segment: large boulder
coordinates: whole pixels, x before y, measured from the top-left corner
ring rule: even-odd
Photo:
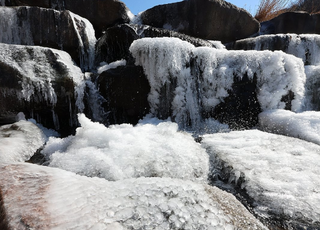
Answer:
[[[22,111],[28,118],[33,118],[46,127],[53,128],[65,134],[69,134],[77,126],[76,113],[84,109],[83,101],[84,87],[84,76],[80,69],[74,65],[70,56],[63,51],[40,47],[0,44],[0,117],[11,117]]]
[[[111,182],[104,179],[80,176],[63,170],[29,164],[23,163],[0,166],[0,195],[0,211],[4,209],[6,221],[0,220],[6,228],[13,229],[106,229],[114,230],[137,229],[234,229],[263,230],[267,229],[232,195],[221,190],[216,187],[212,187],[203,183],[197,183],[186,180],[166,178],[142,178]]]
[[[103,61],[109,63],[122,59],[125,59],[129,61],[133,59],[129,51],[129,48],[133,41],[145,37],[176,37],[189,42],[197,47],[200,46],[204,46],[220,48],[224,46],[219,42],[210,42],[206,40],[200,39],[176,32],[168,30],[149,26],[137,25],[122,24],[114,27],[108,28],[103,36],[98,40],[96,48],[96,62],[99,63]]]
[[[248,130],[244,131],[235,131],[227,133],[220,133],[203,136],[202,145],[206,148],[211,160],[212,173],[211,179],[221,185],[221,180],[234,185],[237,192],[243,194],[243,198],[247,200],[248,204],[256,215],[265,218],[270,229],[320,229],[320,213],[319,209],[320,201],[320,194],[319,192],[320,180],[319,176],[320,146],[313,143],[295,138],[263,132],[256,130]],[[307,130],[312,127],[306,125]]]
[[[116,0],[83,0],[79,1],[67,0],[53,0],[49,1],[47,0],[43,1],[25,0],[2,0],[2,5],[9,6],[37,6],[47,8],[52,8],[58,10],[69,10],[83,17],[88,19],[93,25],[95,29],[97,36],[99,37],[105,29],[116,24],[126,23],[130,21],[130,19],[128,14],[129,10],[123,2]]]
[[[89,21],[86,19],[74,14],[67,10],[61,11],[36,7],[16,7],[12,8],[8,7],[0,7],[0,32],[0,43],[27,45],[32,45],[43,46],[57,49],[61,49],[69,53],[75,62],[85,70],[92,68],[94,61],[94,52],[96,40],[93,28]]]
[[[156,27],[170,29],[196,37],[212,40],[219,40],[225,43],[247,37],[258,32],[260,27],[259,22],[252,17],[248,12],[222,0],[189,0],[170,4],[156,6],[150,9],[145,11],[140,15],[141,21],[144,24]]]
[[[306,34],[315,34],[320,33],[320,14],[310,14],[306,12],[286,12],[268,21],[261,23],[261,29],[260,34],[276,34],[285,33]]]

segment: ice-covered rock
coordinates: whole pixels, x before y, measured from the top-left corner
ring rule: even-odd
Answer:
[[[156,6],[143,12],[139,15],[142,24],[154,26],[155,27],[168,29],[183,33],[195,37],[212,40],[218,40],[224,43],[233,41],[247,37],[258,32],[260,26],[259,22],[252,17],[248,12],[235,6],[228,2],[220,0],[188,0],[169,4]]]
[[[286,53],[291,54],[297,57],[302,59],[305,65],[320,65],[320,35],[314,34],[303,34],[299,35],[295,34],[277,34],[275,35],[263,35],[253,38],[249,38],[237,41],[227,46],[228,49],[243,50],[280,50]]]
[[[85,84],[84,75],[79,68],[75,66],[71,58],[66,52],[52,49],[34,46],[8,45],[0,43],[0,113],[2,117],[12,116],[12,113],[24,112],[27,118],[31,117],[35,119],[40,123],[49,128],[54,128],[62,132],[70,132],[70,128],[76,126],[76,112],[83,111],[84,107],[83,101]]]
[[[126,23],[130,22],[130,11],[123,2],[116,0],[84,0],[80,1],[66,0],[8,0],[1,0],[0,5],[7,6],[36,6],[46,8],[50,8],[58,10],[69,10],[74,13],[79,15],[89,20],[93,25],[95,29],[98,38],[106,28],[119,24]]]
[[[91,177],[96,176],[110,180],[119,180],[128,178],[143,177],[168,177],[185,179],[206,181],[207,177],[209,164],[208,157],[204,149],[201,148],[199,144],[195,142],[190,134],[179,132],[176,124],[169,122],[162,122],[157,125],[151,124],[141,124],[134,127],[128,124],[117,125],[107,128],[102,124],[92,122],[83,115],[79,115],[79,120],[81,127],[77,129],[75,136],[70,136],[62,139],[58,138],[51,138],[41,152],[49,158],[49,166],[56,167]]]
[[[260,217],[268,219],[272,222],[278,222],[277,226],[282,226],[288,229],[298,229],[302,228],[317,229],[320,227],[320,213],[319,209],[320,201],[320,181],[319,176],[320,168],[319,164],[320,158],[320,146],[313,143],[308,142],[295,138],[272,134],[255,130],[250,130],[246,131],[237,131],[221,134],[204,135],[202,143],[203,147],[207,148],[211,161],[212,177],[219,176],[230,183],[235,184],[241,190],[247,193],[254,212]]]
[[[27,45],[35,45],[48,47],[63,50],[69,53],[75,62],[84,70],[88,70],[92,68],[94,63],[95,44],[96,42],[95,34],[92,26],[88,20],[66,10],[64,11],[59,11],[36,7],[16,7],[12,8],[8,7],[0,7],[0,43]]]
[[[309,66],[305,66],[305,70],[306,76],[307,77],[305,86],[306,90],[305,93],[305,97],[304,110],[308,111],[311,110],[320,111],[320,65],[316,66],[311,65]]]
[[[217,118],[236,127],[253,127],[257,122],[257,116],[262,111],[270,109],[289,109],[293,111],[299,111],[302,105],[304,93],[305,76],[303,62],[297,58],[279,51],[274,52],[268,51],[230,51],[205,47],[195,47],[191,44],[176,38],[145,38],[134,41],[130,50],[137,64],[143,67],[151,88],[148,98],[152,113],[162,119],[170,117],[176,121],[183,128],[189,125],[194,128],[199,126],[203,119],[210,117]],[[242,85],[247,85],[243,91]]]
[[[295,113],[290,111],[282,110],[273,110],[267,111],[259,114],[259,124],[261,129],[265,131],[288,136],[299,138],[320,145],[320,112],[313,111],[309,111],[300,113]]]
[[[232,195],[222,191],[218,188],[183,180],[167,178],[143,178],[112,182],[97,178],[90,178],[77,175],[62,170],[28,164],[14,164],[0,167],[0,189],[2,193],[1,208],[5,210],[8,227],[15,229],[25,229],[26,227],[34,229],[153,229],[224,229],[267,229],[248,212]]]
[[[108,28],[102,36],[97,42],[96,55],[96,62],[99,63],[103,61],[109,63],[113,62],[117,60],[124,59],[131,61],[132,57],[130,53],[129,48],[133,41],[145,37],[176,37],[188,42],[196,46],[204,46],[221,48],[224,46],[218,41],[212,42],[205,40],[193,37],[187,35],[172,31],[164,29],[157,28],[149,26],[139,25],[134,25],[124,24],[109,28]]]
[[[44,134],[36,125],[29,121],[22,120],[9,125],[0,126],[0,163],[10,163],[23,162],[29,160],[36,152],[39,149],[45,144],[46,139]]]

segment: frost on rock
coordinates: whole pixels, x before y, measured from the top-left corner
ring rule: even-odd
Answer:
[[[282,110],[273,110],[269,111],[262,112],[259,116],[259,124],[262,130],[269,132],[275,133],[298,138],[304,140],[315,143],[320,145],[320,112],[313,111],[309,111],[300,113],[295,113],[290,111]]]
[[[73,81],[77,107],[81,112],[84,108],[83,101],[85,83],[84,82],[84,75],[79,68],[75,66],[70,56],[66,52],[58,50],[33,46],[12,45],[0,44],[0,64],[15,71],[21,87],[21,92],[18,92],[18,99],[23,99],[27,101],[45,102],[54,106],[57,102],[57,96],[53,83],[65,80],[64,78],[69,79]],[[2,94],[6,94],[7,87],[4,86]]]
[[[80,62],[79,64],[82,70],[89,70],[93,68],[95,56],[95,47],[96,41],[95,32],[92,25],[88,20],[69,11],[59,11],[51,9],[47,9],[36,7],[25,7],[24,6],[11,8],[7,7],[0,7],[0,43],[27,45],[34,45],[47,46],[52,48],[64,50],[70,53],[73,58]]]
[[[320,109],[320,66],[315,66],[309,65],[311,66],[305,66],[305,71],[307,79],[306,78],[305,91],[305,95],[304,110],[308,111],[310,110],[314,110],[319,111]]]
[[[58,169],[28,164],[14,164],[0,167],[0,188],[4,196],[4,206],[10,226],[13,230],[26,225],[33,229],[43,229],[43,225],[48,229],[159,229],[163,230],[170,229],[220,229],[224,230],[241,229],[267,229],[252,216],[233,196],[215,187],[177,179],[165,178],[146,178],[130,179],[122,181],[112,182],[97,178],[88,178]]]
[[[253,50],[281,50],[286,53],[291,54],[297,57],[302,59],[305,65],[320,65],[320,54],[319,56],[320,48],[320,35],[314,34],[299,34],[301,35],[293,34],[277,34],[275,35],[263,35],[253,38],[249,38],[241,40],[235,42],[234,48],[238,49]]]
[[[76,130],[76,135],[61,139],[59,138],[50,138],[42,152],[45,155],[49,158],[49,166],[64,169],[75,173],[92,177],[96,176],[110,180],[119,180],[128,178],[145,177],[168,177],[202,181],[206,181],[208,173],[209,161],[205,150],[201,148],[199,144],[195,142],[190,134],[182,132],[178,132],[177,124],[170,122],[162,122],[156,125],[152,124],[139,124],[134,127],[128,124],[116,125],[107,128],[101,124],[92,122],[82,114],[78,116],[81,127]]]
[[[29,121],[21,120],[21,121],[8,125],[0,126],[0,163],[8,163],[23,162],[29,160],[36,152],[39,149],[45,144],[46,139],[44,134],[36,125]]]
[[[217,105],[222,102],[228,97],[234,82],[246,77],[252,82],[256,81],[257,98],[261,106],[262,110],[275,109],[285,109],[286,103],[282,101],[284,97],[292,93],[295,97],[291,102],[291,108],[294,112],[300,110],[304,93],[305,76],[303,62],[299,59],[279,51],[275,52],[267,51],[230,51],[205,47],[195,47],[189,43],[175,38],[145,38],[134,41],[130,48],[131,53],[136,60],[136,65],[142,65],[149,81],[151,89],[148,99],[150,104],[152,113],[164,119],[171,116],[179,125],[183,124],[192,123],[193,127],[197,127],[202,119],[201,114],[211,111]]]
[[[282,225],[294,227],[306,226],[320,228],[320,213],[319,209],[320,203],[320,177],[319,179],[320,168],[319,164],[320,158],[320,146],[315,144],[294,138],[262,132],[257,130],[249,130],[247,131],[236,131],[225,134],[218,134],[204,135],[202,144],[207,150],[210,155],[212,171],[213,176],[220,174],[220,176],[241,187],[249,196],[251,200],[254,212],[258,215],[264,218],[273,218]]]

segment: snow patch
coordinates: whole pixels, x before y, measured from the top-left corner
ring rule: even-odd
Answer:
[[[247,193],[253,201],[255,212],[262,217],[267,217],[271,214],[289,222],[295,221],[305,221],[311,224],[316,221],[320,222],[320,212],[318,208],[320,205],[320,180],[319,176],[320,168],[320,146],[315,144],[294,138],[262,132],[257,130],[249,130],[245,131],[238,131],[222,134],[203,135],[202,146],[207,149],[212,161],[212,172],[214,176],[220,173],[224,174],[230,182],[240,185]]]
[[[81,127],[77,129],[76,135],[61,139],[59,138],[50,138],[42,152],[50,159],[49,166],[63,169],[91,177],[97,176],[109,180],[119,180],[128,178],[143,177],[168,177],[195,180],[206,181],[208,170],[208,157],[204,149],[201,148],[199,144],[195,142],[190,134],[182,132],[178,132],[178,128],[177,124],[170,122],[161,122],[157,125],[147,124],[140,124],[134,127],[128,124],[114,125],[107,128],[104,125],[90,121],[82,114],[78,116]]]
[[[314,111],[310,111],[299,113],[295,113],[290,111],[284,110],[272,110],[270,111],[266,111],[259,114],[259,124],[262,130],[278,134],[299,138],[320,145],[320,112]]]

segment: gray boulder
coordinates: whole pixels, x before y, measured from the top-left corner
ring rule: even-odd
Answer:
[[[143,24],[150,25],[155,27],[164,28],[187,34],[191,36],[212,40],[219,40],[225,43],[247,37],[258,32],[259,30],[259,22],[252,17],[248,12],[229,3],[222,0],[189,0],[170,4],[156,6],[146,11],[141,14],[141,21]]]

